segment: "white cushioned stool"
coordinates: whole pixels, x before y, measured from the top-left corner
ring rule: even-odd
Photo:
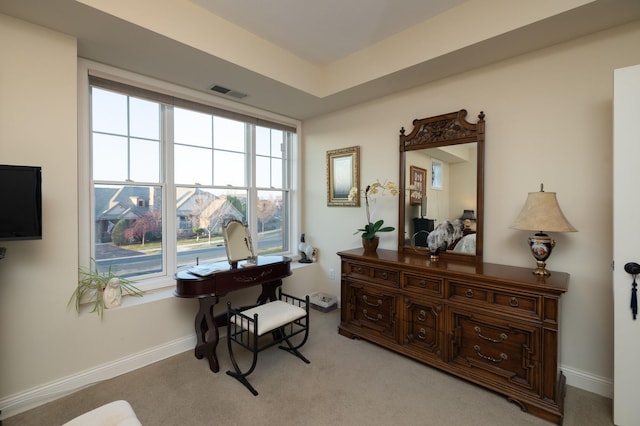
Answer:
[[[104,405],[94,409],[79,416],[64,424],[63,426],[142,426],[131,406],[127,401],[119,400]]]
[[[297,350],[307,342],[309,327],[309,296],[302,299],[283,293],[279,287],[278,292],[278,299],[243,311],[232,308],[230,302],[227,302],[227,340],[229,353],[234,369],[225,373],[237,379],[255,395],[259,394],[246,378],[256,368],[258,352],[285,341],[286,345],[278,347],[298,357],[306,363],[311,363]],[[234,356],[233,349],[233,341],[253,353],[252,364],[246,372],[242,372]],[[301,340],[296,346],[289,340],[294,336],[302,334]],[[257,339],[269,333],[272,335],[272,339]]]

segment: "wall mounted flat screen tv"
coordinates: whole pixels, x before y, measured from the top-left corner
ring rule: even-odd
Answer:
[[[0,241],[42,239],[42,216],[41,167],[30,166],[0,165]]]

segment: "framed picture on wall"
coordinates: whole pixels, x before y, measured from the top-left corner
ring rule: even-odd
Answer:
[[[335,206],[360,207],[360,197],[356,196],[349,200],[349,195],[353,187],[359,189],[360,184],[359,179],[359,156],[360,150],[359,146],[350,147],[327,151],[326,165],[327,167],[327,206]]]
[[[410,184],[412,187],[410,194],[410,205],[421,205],[423,199],[426,195],[426,180],[427,172],[425,169],[414,166],[410,166]]]

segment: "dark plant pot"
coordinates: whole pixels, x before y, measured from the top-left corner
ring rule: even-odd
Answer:
[[[375,253],[377,249],[379,242],[379,237],[377,236],[372,239],[370,239],[362,238],[362,244],[364,249],[364,253]]]

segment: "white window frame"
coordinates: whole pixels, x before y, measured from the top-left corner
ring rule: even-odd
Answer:
[[[290,170],[290,213],[289,230],[284,234],[288,241],[289,251],[282,254],[294,257],[297,253],[297,237],[300,233],[301,192],[300,187],[300,149],[302,125],[299,121],[211,95],[172,84],[84,59],[78,59],[78,162],[78,231],[79,265],[87,268],[90,264],[94,238],[94,213],[93,187],[91,177],[91,168],[89,84],[89,75],[100,77],[141,88],[167,94],[214,107],[282,124],[296,129],[289,154]],[[136,284],[139,288],[147,291],[175,286],[173,276],[177,268],[174,254],[177,249],[175,242],[176,216],[174,212],[163,211],[163,216],[168,222],[166,229],[166,273],[152,278],[139,279]],[[173,175],[173,144],[165,144],[163,153],[168,159],[166,173]],[[175,190],[164,190],[165,206],[175,206]],[[249,215],[251,222],[249,226],[255,227],[257,223],[254,215]],[[254,179],[253,166],[249,175]],[[250,182],[250,186],[255,187],[255,182]]]

